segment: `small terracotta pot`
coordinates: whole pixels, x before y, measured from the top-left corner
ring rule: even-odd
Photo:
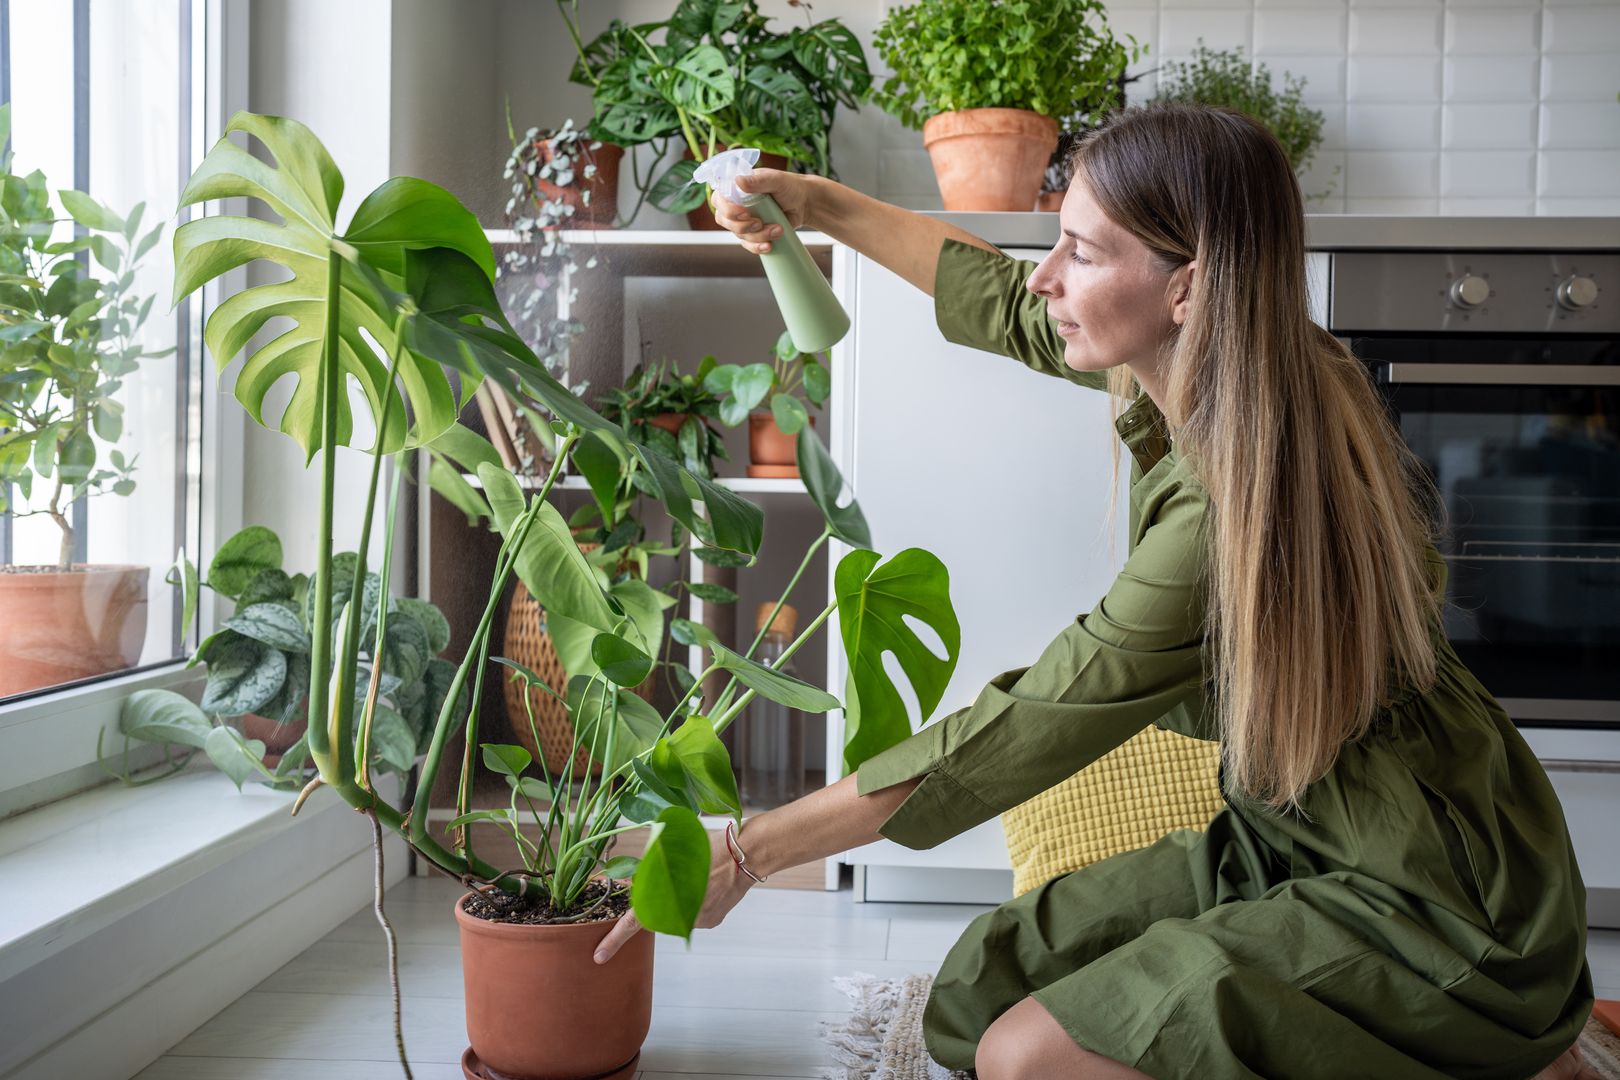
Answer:
[[[797,466],[797,436],[784,433],[777,424],[771,410],[752,410],[749,415],[749,433],[750,465],[747,472],[750,477],[782,477],[791,478],[800,476]],[[813,429],[816,420],[815,414],[808,414],[808,422]]]
[[[549,200],[561,200],[574,207],[574,214],[564,222],[564,228],[613,228],[617,215],[619,176],[624,150],[622,146],[605,142],[594,151],[586,150],[587,160],[575,162],[576,183],[563,188],[544,180],[536,179],[536,185]],[[553,158],[553,141],[536,139],[537,159],[543,164]],[[582,172],[586,164],[596,164],[596,173],[588,181]],[[589,204],[584,203],[582,193],[587,190],[591,193]]]
[[[716,220],[706,197],[704,202],[697,208],[686,213],[690,228],[694,230],[718,230],[725,229]],[[790,165],[786,158],[775,153],[762,153],[755,164],[754,168],[768,168],[789,171]],[[714,150],[715,155],[727,149],[727,145],[716,143]],[[688,146],[683,155],[683,159],[690,160],[695,158]]]
[[[930,154],[946,211],[1032,211],[1039,193],[1045,170],[1057,145],[1059,130],[1055,119],[1024,109],[984,108],[941,113],[930,118],[923,126],[923,142]]]
[[[467,1075],[573,1080],[630,1074],[649,1030],[652,1010],[654,934],[638,932],[606,964],[595,964],[592,953],[618,920],[541,925],[490,922],[465,913],[465,895],[454,905],[462,950],[467,1028],[472,1054],[483,1070],[474,1071],[463,1058]]]
[[[264,765],[273,768],[279,764],[284,754],[294,746],[307,730],[307,700],[298,712],[301,717],[284,723],[256,714],[245,714],[234,718],[234,722],[245,737],[262,741],[265,745]]]
[[[660,428],[673,435],[677,435],[679,430],[690,414],[686,413],[662,413],[647,419],[647,423]]]
[[[0,572],[0,697],[88,678],[133,667],[140,659],[147,628],[148,568],[123,565],[90,566],[78,564],[68,571]]]

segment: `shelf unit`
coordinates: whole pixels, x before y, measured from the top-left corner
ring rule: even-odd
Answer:
[[[645,352],[645,342],[679,360],[678,367],[689,372],[706,352],[740,364],[767,357],[783,325],[757,257],[724,231],[625,230],[565,230],[580,272],[559,291],[559,315],[579,320],[587,329],[571,343],[569,383],[590,379],[587,397],[621,381]],[[800,479],[719,476],[717,483],[754,501],[765,514],[764,541],[754,566],[739,571],[738,627],[730,643],[741,651],[753,638],[755,604],[776,600],[823,524]],[[496,548],[485,530],[469,528],[460,513],[434,494],[420,501],[418,513],[418,571],[423,595],[444,609],[455,631],[451,648],[463,647],[481,607]],[[801,612],[801,627],[824,607],[832,594],[832,566],[825,546],[810,563],[788,600]],[[835,721],[807,716],[807,784],[833,781],[841,748],[831,742]],[[795,656],[798,677],[822,684],[839,697],[843,687],[827,685],[830,624]],[[823,234],[802,231],[800,238],[841,298],[840,247]],[[590,497],[584,477],[565,474],[554,484],[553,495],[565,515]],[[724,435],[730,462],[716,461],[718,470],[741,470],[747,459],[747,430],[715,427]],[[486,681],[481,739],[491,736],[492,718],[506,716],[498,679]],[[816,415],[816,430],[829,445],[837,445],[839,417],[831,403]],[[686,592],[682,603],[668,612],[703,622],[704,602]],[[485,230],[498,255],[520,242],[512,230]],[[837,889],[841,855],[825,860],[821,884]],[[661,587],[676,575],[668,559],[655,561],[651,583]],[[692,555],[683,571],[687,581],[702,581],[705,564]],[[702,649],[690,648],[686,661],[695,676],[702,670]],[[448,819],[446,798],[436,796],[429,816]],[[830,351],[835,383],[846,344]],[[651,525],[665,516],[648,505],[639,516]],[[474,428],[483,426],[474,405],[463,416]],[[544,476],[520,479],[530,491],[542,485]],[[500,795],[493,791],[475,793],[475,804]],[[719,828],[718,817],[704,825]]]

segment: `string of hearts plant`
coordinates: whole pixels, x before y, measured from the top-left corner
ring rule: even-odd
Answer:
[[[960,638],[943,563],[918,547],[881,560],[857,504],[838,505],[843,479],[808,427],[798,437],[800,472],[826,522],[782,596],[788,597],[815,552],[834,537],[852,548],[835,569],[835,596],[787,650],[795,653],[836,611],[849,673],[843,700],[754,660],[728,648],[693,623],[677,623],[670,632],[708,650],[706,676],[724,670],[747,691],[710,716],[697,711],[689,692],[664,716],[629,691],[649,675],[664,613],[638,590],[602,585],[549,497],[566,460],[595,484],[613,482],[632,459],[645,471],[665,511],[708,547],[754,559],[764,534],[761,509],[607,421],[555,379],[515,333],[494,296],[494,255],[475,217],[448,191],[416,178],[391,178],[363,200],[340,232],[336,219],[344,181],[324,147],[307,128],[290,118],[238,113],[180,196],[182,207],[241,197],[264,204],[276,219],[213,214],[188,221],[175,231],[176,298],[250,261],[276,263],[291,276],[231,294],[210,314],[204,338],[217,366],[230,364],[274,317],[291,322],[245,356],[232,392],[261,425],[268,391],[289,373],[297,382],[276,425],[321,465],[311,476],[319,509],[310,639],[309,753],[319,773],[299,801],[323,784],[371,820],[380,870],[382,830],[394,831],[423,857],[470,888],[544,899],[563,916],[585,920],[610,899],[628,902],[645,928],[690,939],[707,887],[711,849],[700,812],[742,817],[731,763],[719,736],[756,693],[812,713],[843,707],[848,735],[843,757],[850,768],[912,733],[907,708],[881,661],[893,651],[926,717],[938,704],[955,665]],[[501,540],[483,611],[445,692],[410,801],[394,806],[372,784],[368,744],[376,719],[377,685],[357,692],[354,683],[362,620],[352,606],[370,565],[368,546],[383,458],[409,448],[466,444],[455,417],[483,377],[550,415],[558,449],[550,473],[532,494],[487,458],[476,470]],[[604,764],[600,782],[571,787],[547,775],[533,776],[520,748],[480,743],[480,705],[496,611],[514,574],[548,610],[591,628],[595,672],[575,678],[562,695],[576,736]],[[369,476],[347,594],[335,590],[335,465],[355,436],[351,383],[372,415]],[[521,810],[542,824],[541,843],[519,838],[516,861],[474,850],[471,822],[489,819],[516,835]],[[445,832],[432,828],[426,808],[455,736],[463,740],[455,819]],[[508,778],[512,804],[494,811],[470,807],[474,770],[481,764]],[[606,857],[612,837],[643,828],[649,836],[641,857]],[[947,654],[938,656],[905,623],[908,615],[932,627]],[[402,1064],[396,960],[389,931],[396,1032]],[[233,132],[258,140],[263,157],[230,140]],[[373,633],[385,643],[388,605],[381,605]],[[455,708],[470,685],[470,708]],[[396,519],[386,515],[385,545]]]

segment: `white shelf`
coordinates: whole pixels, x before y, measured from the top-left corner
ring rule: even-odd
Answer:
[[[807,494],[802,478],[717,477],[714,482],[720,486],[741,493],[766,494]],[[579,475],[566,475],[559,478],[553,489],[576,490],[589,490],[589,485],[585,478]],[[520,486],[528,490],[538,490],[543,484],[543,477],[517,477]],[[481,488],[481,482],[477,474],[463,473],[463,477],[472,487]]]
[[[690,277],[763,277],[761,259],[743,246],[731,232],[723,230],[562,230],[563,241],[576,246],[581,266],[587,257],[594,257],[598,264],[587,273],[599,270],[622,276]],[[824,233],[803,231],[797,234],[818,267],[830,275],[835,241]],[[489,229],[484,231],[492,246],[509,248],[522,246],[514,229]]]

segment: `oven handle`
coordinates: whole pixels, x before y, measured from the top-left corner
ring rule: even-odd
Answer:
[[[1401,362],[1384,362],[1383,380],[1387,383],[1415,384],[1620,387],[1620,367],[1587,365],[1494,364],[1480,365]]]

